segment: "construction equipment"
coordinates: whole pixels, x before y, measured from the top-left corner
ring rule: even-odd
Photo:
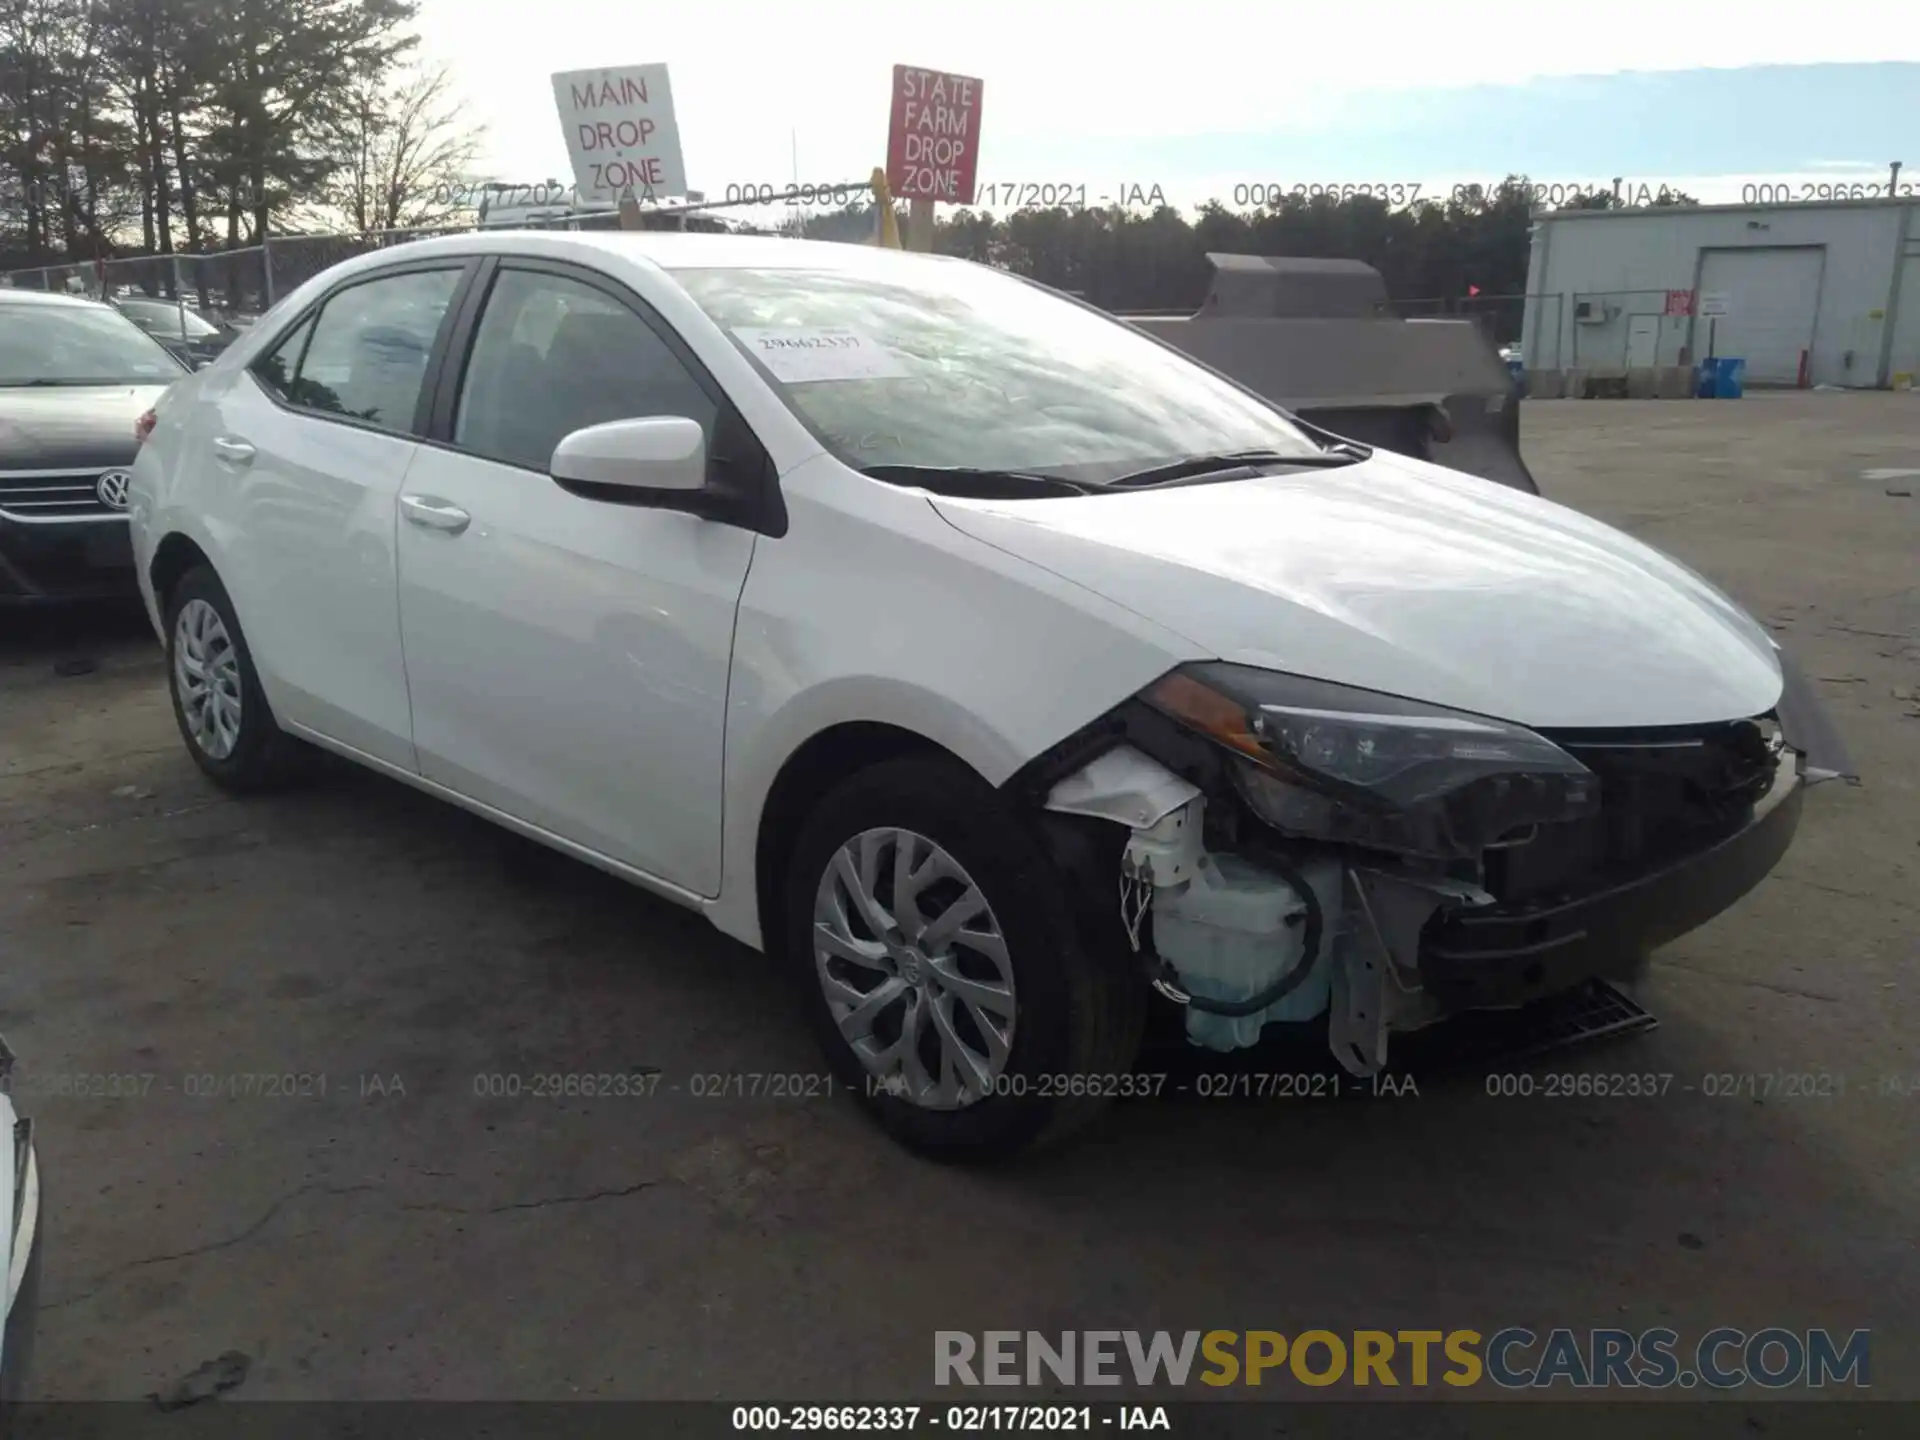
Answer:
[[[1199,311],[1187,317],[1129,316],[1120,317],[1326,431],[1374,446],[1428,461],[1535,494],[1540,492],[1519,451],[1519,387],[1488,337],[1469,319],[1404,319],[1393,313],[1380,272],[1360,261],[1209,253],[1213,283]]]

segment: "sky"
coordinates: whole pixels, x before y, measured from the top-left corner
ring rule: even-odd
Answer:
[[[1920,32],[1910,4],[1868,0],[1814,7],[1612,3],[1592,6],[1464,0],[1445,7],[1385,0],[1335,7],[1270,0],[1187,0],[1155,6],[978,0],[964,6],[837,0],[705,0],[698,6],[636,6],[629,0],[551,0],[492,12],[469,0],[423,0],[423,54],[449,65],[474,121],[486,124],[489,178],[525,184],[572,177],[550,81],[553,72],[646,62],[668,65],[689,186],[717,200],[747,187],[861,181],[885,156],[891,66],[899,62],[978,77],[984,82],[979,183],[998,186],[1045,183],[1085,192],[1089,203],[1158,194],[1179,205],[1251,195],[1256,185],[1419,184],[1425,197],[1520,170],[1540,185],[1676,186],[1711,203],[1761,198],[1752,188],[1886,180],[1888,161],[1910,161],[1902,181],[1920,182]]]

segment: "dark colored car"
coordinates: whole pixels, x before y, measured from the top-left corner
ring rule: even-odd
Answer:
[[[175,301],[141,296],[115,296],[110,303],[177,357],[190,365],[197,366],[214,358],[240,333],[239,329],[218,323],[193,308]]]
[[[110,305],[77,297],[0,289],[0,605],[135,594],[126,515],[127,475],[138,448],[135,423],[167,387],[191,368]]]

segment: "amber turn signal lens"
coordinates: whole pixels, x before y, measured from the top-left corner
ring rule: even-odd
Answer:
[[[1146,698],[1163,712],[1236,751],[1264,761],[1268,758],[1259,738],[1254,732],[1252,719],[1239,703],[1183,673],[1175,671],[1156,683],[1147,693]]]

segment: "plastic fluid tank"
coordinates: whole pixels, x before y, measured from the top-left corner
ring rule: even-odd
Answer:
[[[1732,357],[1716,357],[1715,398],[1734,399],[1743,398],[1745,362],[1744,358]]]
[[[1230,855],[1205,855],[1191,882],[1156,894],[1151,914],[1155,947],[1190,995],[1233,1002],[1252,998],[1293,970],[1303,960],[1307,905],[1291,884],[1265,869]],[[1264,1011],[1244,1017],[1222,1016],[1187,1007],[1187,1032],[1193,1043],[1221,1052],[1253,1045],[1266,1023],[1310,1019],[1327,1009],[1330,994],[1332,923],[1323,922],[1322,953],[1308,979]]]

